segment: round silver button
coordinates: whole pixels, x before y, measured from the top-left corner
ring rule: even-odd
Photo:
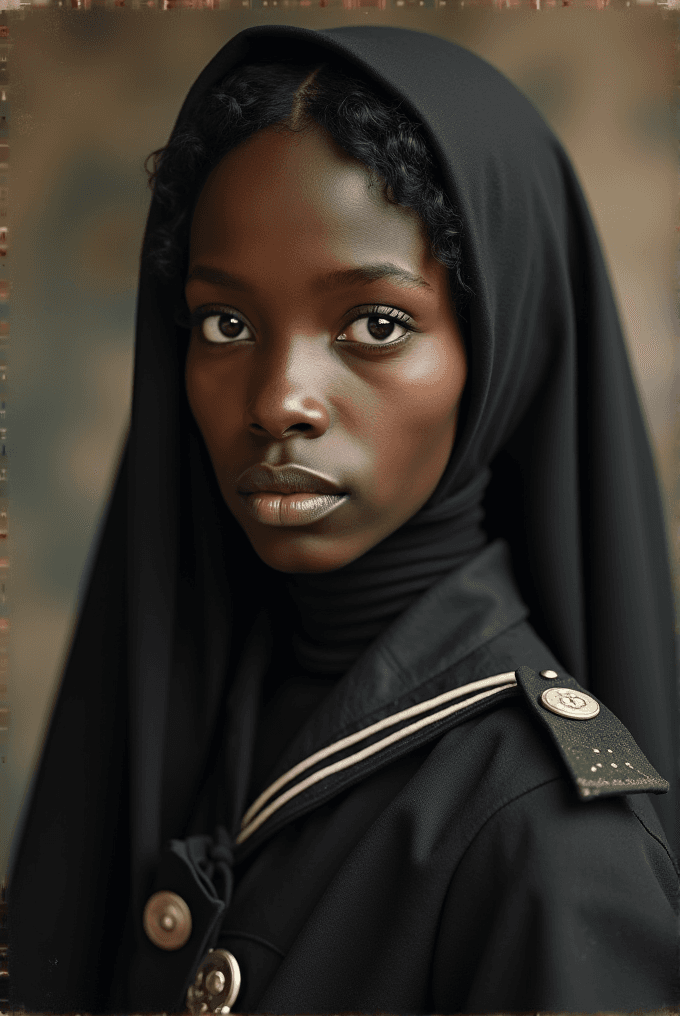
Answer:
[[[553,670],[544,670],[540,672],[540,676],[547,679],[554,679],[558,677],[558,673]]]
[[[235,957],[226,949],[212,949],[204,958],[197,971],[194,983],[188,990],[186,1002],[191,1016],[199,1016],[203,1013],[221,1014],[221,1016],[227,1016],[237,998],[241,984],[241,975],[239,965]]]
[[[572,719],[587,720],[594,718],[600,711],[599,705],[595,699],[583,692],[567,688],[556,688],[552,687],[543,692],[540,700],[542,705],[550,711],[560,716]]]
[[[176,950],[184,946],[191,935],[192,923],[191,915],[188,905],[179,895],[169,891],[160,891],[153,894],[146,903],[143,915],[143,926],[148,937],[158,947],[165,950]]]

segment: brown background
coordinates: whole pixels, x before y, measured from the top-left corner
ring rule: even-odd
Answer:
[[[138,254],[148,200],[142,160],[165,142],[186,90],[205,63],[228,38],[250,24],[272,22],[324,27],[350,23],[395,24],[430,31],[467,45],[502,70],[534,101],[563,140],[577,167],[603,240],[656,453],[676,560],[680,543],[675,292],[677,170],[672,115],[677,26],[660,8],[623,6],[617,8],[529,10],[470,9],[422,10],[294,10],[160,11],[34,9],[10,15],[9,95],[11,104],[10,269],[12,281],[10,364],[10,614],[13,634],[10,693],[13,716],[10,736],[1,746],[0,876],[6,867],[8,845],[17,810],[32,770],[69,643],[81,583],[126,428],[130,402],[134,304]]]

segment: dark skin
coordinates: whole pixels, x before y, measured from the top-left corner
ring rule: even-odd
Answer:
[[[412,517],[433,494],[452,452],[467,365],[445,268],[432,255],[419,218],[412,211],[388,203],[367,169],[341,151],[319,130],[297,133],[268,128],[230,152],[212,171],[199,197],[193,217],[186,296],[194,321],[186,363],[186,388],[190,407],[205,441],[223,498],[263,562],[284,573],[329,572],[357,559]],[[245,469],[263,463],[273,466],[294,463],[326,475],[346,497],[325,517],[306,524],[266,524],[252,516],[238,482]]]

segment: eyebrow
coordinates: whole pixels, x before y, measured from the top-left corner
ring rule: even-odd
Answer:
[[[368,284],[386,279],[406,288],[432,288],[428,282],[422,277],[391,263],[378,263],[359,266],[354,268],[336,270],[318,277],[314,281],[315,288],[322,290],[332,288],[337,289],[354,285]],[[250,288],[244,281],[231,274],[209,266],[196,265],[188,275],[187,282],[194,279],[240,291],[245,291]]]
[[[344,269],[333,271],[319,278],[316,282],[317,288],[338,288],[358,284],[368,284],[376,281],[387,280],[408,288],[431,288],[430,284],[420,276],[390,263],[369,264],[350,269]]]

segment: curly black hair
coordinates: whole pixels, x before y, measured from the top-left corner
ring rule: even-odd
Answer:
[[[146,239],[143,258],[146,269],[159,278],[177,282],[181,292],[187,267],[189,236],[193,208],[208,175],[226,153],[265,127],[294,132],[322,128],[342,150],[365,165],[381,183],[387,201],[414,210],[423,222],[435,258],[450,270],[453,297],[458,304],[470,291],[463,278],[460,247],[461,221],[446,194],[439,169],[418,124],[403,112],[400,101],[381,95],[375,85],[362,79],[354,68],[346,69],[338,63],[320,65],[278,62],[243,64],[217,84],[184,125],[172,134],[168,145],[150,154],[146,162],[150,185],[162,212]]]

